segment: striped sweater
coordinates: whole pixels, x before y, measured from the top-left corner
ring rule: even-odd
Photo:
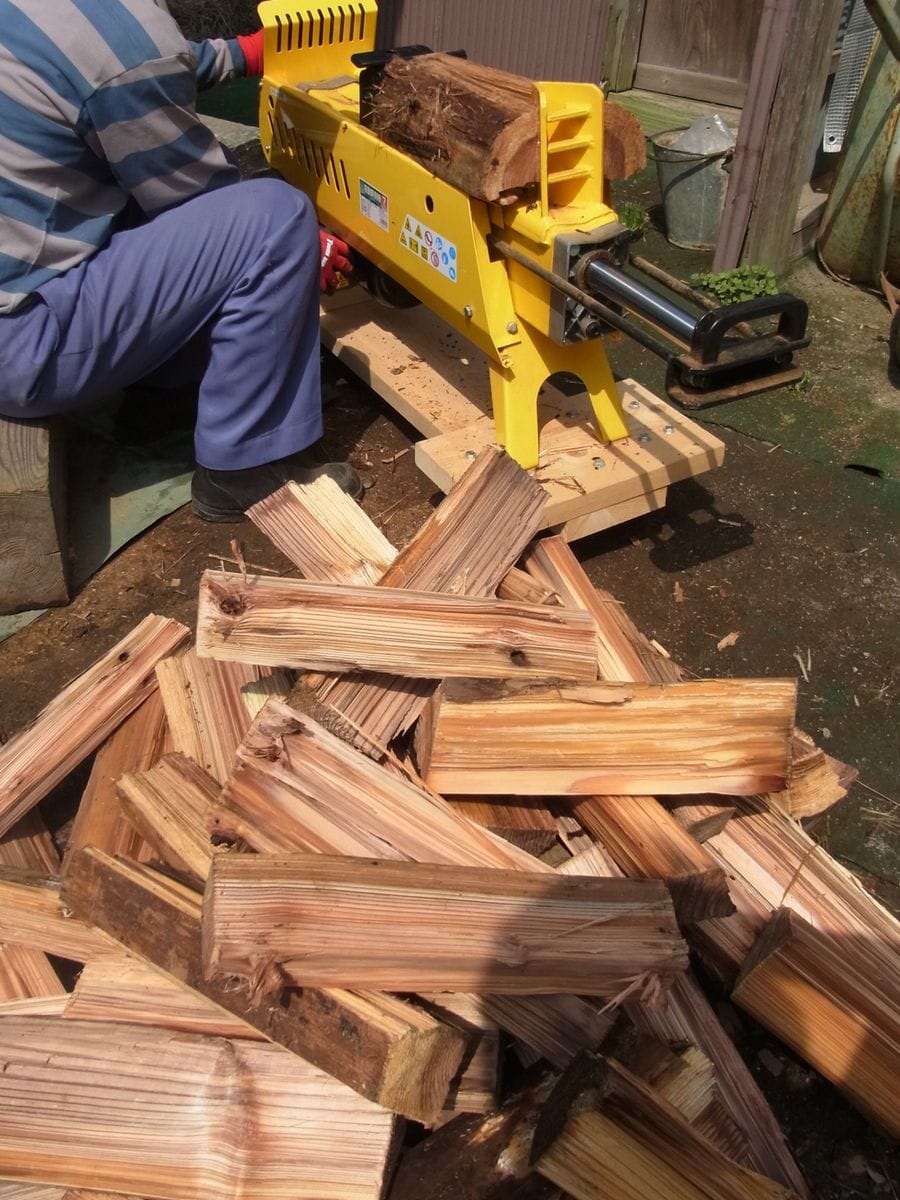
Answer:
[[[0,0],[0,314],[13,312],[47,280],[86,259],[107,242],[130,199],[149,217],[190,197],[237,180],[238,173],[195,112],[196,90],[244,74],[245,62],[236,40],[187,43],[169,14],[153,0]]]

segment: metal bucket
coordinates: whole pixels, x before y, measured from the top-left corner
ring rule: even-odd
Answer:
[[[728,182],[728,168],[733,157],[733,149],[708,155],[680,150],[671,145],[686,130],[680,128],[662,132],[650,138],[663,202],[668,240],[678,246],[690,249],[710,249],[714,247],[723,210]]]

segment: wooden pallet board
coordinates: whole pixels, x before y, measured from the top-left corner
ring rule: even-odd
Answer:
[[[417,467],[441,490],[447,493],[482,449],[495,441],[486,356],[427,308],[389,309],[367,298],[355,302],[353,289],[322,312],[322,339],[327,348],[425,437],[415,449]],[[670,484],[722,465],[725,445],[700,425],[629,378],[619,383],[630,438],[603,444],[596,437],[589,398],[583,393],[570,396],[546,384],[538,400],[542,455],[534,473],[548,493],[544,526],[557,529],[571,541],[661,508]]]

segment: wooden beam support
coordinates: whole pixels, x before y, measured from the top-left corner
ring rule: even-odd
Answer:
[[[96,924],[124,947],[263,1033],[270,1040],[295,1052],[375,1103],[428,1124],[440,1113],[449,1083],[459,1067],[465,1046],[464,1036],[397,1000],[392,1010],[386,997],[333,990],[286,993],[280,1006],[261,1004],[245,990],[204,978],[201,957],[200,898],[194,892],[142,866],[118,861],[89,847],[73,859],[64,884],[64,900],[75,912]]]
[[[498,994],[533,995],[596,991],[613,996],[646,975],[656,975],[664,989],[688,964],[666,887],[656,882],[534,875],[513,871],[313,855],[286,856],[226,855],[214,859],[204,899],[203,956],[206,978],[242,977],[254,985],[269,974],[274,963],[299,986],[362,987],[403,992],[480,990]]]
[[[782,786],[789,770],[789,749],[796,699],[795,680],[723,680],[661,685],[604,683],[513,692],[512,688],[455,681],[445,687],[432,724],[417,740],[418,761],[429,786],[446,794],[596,795],[690,794],[701,790],[739,796]]]
[[[596,629],[589,614],[476,597],[446,595],[386,587],[365,587],[207,571],[201,578],[196,649],[202,657],[321,671],[392,671],[406,679],[441,679],[447,676],[483,678],[565,679],[586,682],[596,679]]]
[[[75,767],[89,755],[157,686],[153,670],[159,660],[174,651],[189,635],[189,630],[179,622],[151,614],[51,701],[28,728],[12,737],[0,750],[0,834],[5,833]]]

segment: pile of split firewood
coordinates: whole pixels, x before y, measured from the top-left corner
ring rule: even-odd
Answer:
[[[741,1007],[798,1052],[880,1127],[899,1134],[898,923],[800,827],[843,797],[850,773],[794,729],[795,682],[773,679],[691,681],[632,625],[619,602],[592,586],[564,541],[540,533],[543,490],[506,456],[495,448],[483,453],[410,544],[399,552],[329,480],[281,489],[250,514],[299,570],[300,580],[212,570],[202,579],[196,645],[180,623],[152,615],[56,698],[31,726],[0,749],[0,1181],[0,1198],[75,1197],[84,1189],[164,1200],[585,1200],[753,1200],[811,1196],[770,1109],[689,969],[689,947]],[[61,864],[35,807],[76,765],[97,751]],[[517,1062],[514,1086],[500,1084],[500,1060]],[[79,966],[56,971],[47,955]]]

